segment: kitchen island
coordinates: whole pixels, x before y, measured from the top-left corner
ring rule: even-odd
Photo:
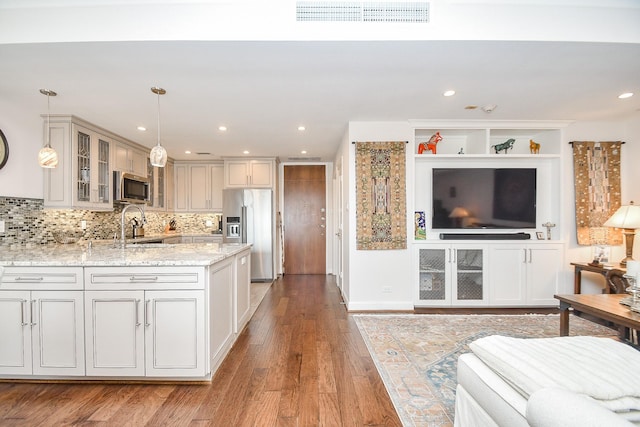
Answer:
[[[250,318],[250,245],[209,243],[191,244],[120,244],[104,243],[90,245],[84,244],[36,246],[0,250],[0,379],[59,379],[208,381],[231,348],[237,336]]]

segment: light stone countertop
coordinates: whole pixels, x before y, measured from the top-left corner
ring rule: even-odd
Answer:
[[[20,266],[24,267],[35,266],[180,266],[204,266],[211,265],[224,259],[235,255],[252,246],[248,244],[224,244],[214,243],[176,244],[128,244],[125,249],[119,245],[115,246],[111,243],[94,243],[90,249],[86,242],[74,244],[56,244],[41,246],[10,248],[0,248],[0,267]]]

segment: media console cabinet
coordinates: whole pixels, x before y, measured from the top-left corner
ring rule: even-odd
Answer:
[[[441,121],[411,121],[414,132],[413,145],[408,145],[413,152],[414,203],[410,215],[422,213],[425,219],[424,240],[413,239],[414,303],[415,307],[555,307],[559,303],[553,296],[561,291],[559,280],[564,264],[564,242],[558,237],[562,235],[562,190],[561,186],[563,150],[568,150],[563,143],[562,133],[569,121]],[[517,223],[497,228],[468,227],[439,229],[430,227],[434,209],[433,170],[438,168],[494,168],[519,168],[536,169],[535,228],[519,228]],[[437,197],[449,216],[457,206],[465,205],[464,192],[452,181],[449,191]],[[436,132],[442,137],[436,146],[435,152],[419,150],[420,144],[426,144]],[[547,240],[546,223],[557,225],[551,230],[551,239]],[[474,212],[471,208],[466,221],[471,225]],[[531,238],[512,238],[521,233],[529,233]],[[450,235],[464,233],[462,240]],[[499,233],[505,233],[505,239],[500,238]]]

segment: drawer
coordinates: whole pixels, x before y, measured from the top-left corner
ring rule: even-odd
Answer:
[[[129,290],[138,289],[145,290],[168,289],[205,289],[205,280],[204,267],[91,267],[85,269],[85,290],[111,290],[116,289]]]
[[[0,283],[0,289],[7,290],[83,290],[83,267],[4,267],[4,273],[1,278]]]

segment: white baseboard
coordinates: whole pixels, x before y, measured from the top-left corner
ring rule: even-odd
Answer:
[[[391,302],[377,301],[365,301],[363,302],[348,302],[347,307],[348,311],[414,311],[414,301],[395,301]]]

